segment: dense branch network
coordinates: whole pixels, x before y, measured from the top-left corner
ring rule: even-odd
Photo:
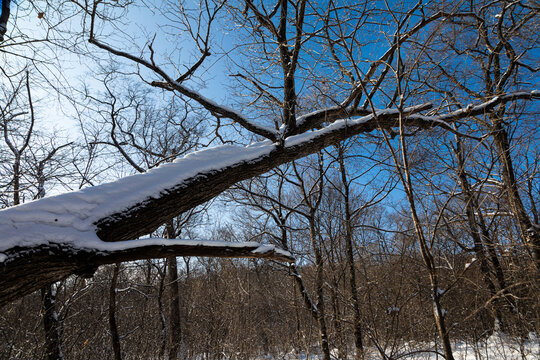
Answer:
[[[451,123],[478,114],[491,111],[500,103],[509,99],[539,99],[539,91],[510,94],[437,117],[420,115],[419,112],[430,108],[429,104],[409,108],[380,110],[363,117],[335,121],[321,129],[290,137],[282,144],[265,141],[245,147],[235,146],[220,146],[195,152],[173,162],[147,172],[76,192],[43,199],[0,211],[1,261],[0,299],[4,303],[14,298],[12,292],[19,296],[34,291],[48,282],[59,280],[70,274],[90,271],[103,264],[169,255],[194,255],[259,257],[290,261],[291,257],[274,249],[258,252],[259,245],[243,248],[213,248],[179,246],[172,243],[149,248],[139,241],[119,242],[125,240],[132,240],[151,232],[168,220],[213,198],[237,182],[262,174],[281,164],[306,156],[355,135],[380,129],[389,130],[399,125],[398,119],[404,117],[406,126],[427,129],[434,127],[449,128]],[[118,244],[118,250],[111,252],[101,250],[110,244]]]
[[[389,108],[381,109],[374,106],[374,97],[390,73],[395,72],[400,76],[401,46],[430,24],[452,18],[476,18],[472,12],[452,13],[438,12],[430,16],[422,16],[420,21],[406,30],[421,2],[407,13],[390,39],[390,48],[368,67],[366,72],[350,78],[350,87],[342,101],[335,101],[336,106],[324,107],[298,117],[295,72],[299,67],[304,41],[312,35],[305,31],[306,1],[301,1],[296,8],[296,18],[290,23],[290,1],[279,1],[270,13],[260,11],[252,1],[246,1],[245,17],[251,12],[261,27],[270,32],[269,38],[276,44],[277,62],[283,72],[283,99],[279,100],[277,95],[269,94],[274,101],[279,103],[282,126],[274,129],[258,124],[249,116],[212,100],[189,87],[186,82],[209,56],[209,29],[215,13],[209,18],[200,58],[183,74],[171,74],[155,63],[152,43],[148,47],[150,54],[148,58],[121,50],[98,39],[95,33],[98,6],[104,2],[96,1],[87,13],[90,18],[89,43],[110,54],[127,60],[150,71],[154,77],[149,85],[176,93],[200,105],[218,119],[227,118],[238,124],[248,133],[266,139],[247,146],[218,146],[189,154],[173,162],[147,172],[76,192],[40,200],[0,211],[0,305],[72,274],[91,274],[100,264],[176,255],[268,258],[281,261],[293,261],[291,254],[257,244],[203,244],[166,242],[153,244],[137,239],[150,233],[174,217],[208,201],[238,182],[263,174],[278,166],[314,153],[359,134],[406,128],[432,129],[440,128],[456,133],[452,124],[473,117],[497,112],[509,102],[540,99],[540,91],[498,92],[481,98],[483,102],[443,114],[426,115],[433,106],[429,103],[406,107],[394,97]],[[250,77],[239,75],[263,92],[263,88]],[[329,46],[335,55],[334,43],[328,36]],[[398,63],[397,71],[392,64],[395,57]],[[499,84],[509,77],[504,72]],[[112,128],[113,142],[119,147]],[[339,66],[343,67],[338,57],[334,56]],[[513,50],[505,43],[508,54]],[[295,29],[286,29],[293,22]],[[279,16],[278,24],[272,19]],[[364,105],[359,104],[364,95]]]

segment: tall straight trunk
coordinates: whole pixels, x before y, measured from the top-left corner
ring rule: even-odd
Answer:
[[[56,310],[56,291],[52,284],[50,286],[41,288],[43,321],[45,333],[45,358],[48,360],[62,360],[64,359],[61,347],[61,339],[58,324],[58,316]]]
[[[317,320],[319,328],[319,334],[320,342],[323,358],[323,360],[331,360],[330,354],[328,335],[325,317],[325,306],[323,286],[324,286],[324,266],[321,249],[317,243],[317,234],[315,228],[315,215],[312,211],[309,221],[310,239],[314,251],[315,257],[316,275],[315,284],[317,303]]]
[[[181,355],[180,353],[182,341],[181,319],[180,312],[180,299],[178,281],[178,268],[177,259],[175,256],[167,257],[168,269],[169,308],[169,333],[168,331],[169,338],[168,359],[180,359]],[[166,225],[167,237],[171,239],[176,237],[173,223],[171,219]]]
[[[161,341],[159,355],[159,359],[164,358],[167,344],[167,325],[166,318],[163,301],[164,297],[164,293],[166,277],[166,269],[167,265],[165,264],[163,270],[158,268],[159,274],[159,283],[157,299],[159,316],[160,316],[161,332]]]
[[[109,319],[109,326],[111,335],[111,339],[113,350],[115,360],[121,360],[122,358],[121,353],[120,338],[117,325],[116,316],[116,293],[117,281],[120,268],[120,263],[115,264],[109,290],[109,307],[108,311]]]
[[[316,283],[317,303],[315,304],[310,297],[306,288],[302,277],[294,263],[290,263],[290,270],[305,306],[309,311],[314,320],[316,321],[319,329],[319,337],[321,349],[323,356],[323,360],[330,360],[330,355],[326,325],[324,317],[324,300],[322,297],[322,257],[318,248],[314,242],[315,240],[314,225],[312,231],[311,220],[310,222],[310,238],[311,242],[314,247],[316,255],[316,262],[317,274]],[[280,221],[281,237],[280,239],[281,245],[284,250],[289,251],[289,247],[287,241],[287,229],[284,218],[280,215],[279,217]],[[299,318],[297,313],[297,332],[299,335],[300,325]],[[318,296],[320,292],[321,297]]]
[[[364,350],[362,336],[362,332],[361,317],[356,278],[356,273],[354,260],[353,245],[352,216],[350,204],[350,198],[349,187],[344,160],[344,154],[342,145],[338,144],[338,160],[340,168],[341,179],[343,187],[343,191],[342,192],[345,210],[345,241],[346,249],[347,265],[349,276],[349,287],[353,310],[353,331],[356,351],[355,354],[355,359],[359,360],[364,358]]]
[[[13,205],[19,205],[20,203],[20,155],[17,154],[13,166],[13,178],[12,183],[13,181]]]
[[[58,315],[56,309],[56,290],[53,284],[41,288],[41,293],[43,320],[45,335],[45,347],[47,360],[63,360],[62,345]],[[40,166],[38,172],[38,191],[37,198],[41,198],[45,197],[45,186],[44,188],[45,179],[43,175],[43,166]],[[13,186],[16,190],[14,194],[14,204],[17,205],[19,201],[19,185],[17,180],[17,184]]]

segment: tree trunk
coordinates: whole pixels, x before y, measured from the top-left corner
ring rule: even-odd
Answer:
[[[20,155],[16,153],[15,160],[13,166],[13,181],[12,179],[13,185],[13,205],[15,206],[20,204]]]
[[[178,281],[178,276],[177,259],[175,256],[167,258],[168,268],[169,307],[169,317],[168,321],[169,327],[169,350],[168,348],[169,359],[182,359],[180,352],[183,339],[182,338],[180,307],[180,301]]]
[[[58,324],[58,316],[56,310],[56,289],[51,285],[41,289],[43,321],[45,334],[45,356],[47,360],[62,360],[64,359],[61,347],[61,339]]]
[[[113,350],[115,360],[122,360],[121,352],[120,339],[116,319],[116,289],[118,276],[120,268],[120,263],[115,264],[109,290],[109,310],[108,308],[109,326],[111,335],[111,339]]]
[[[443,347],[446,360],[454,360],[453,353],[450,342],[449,334],[446,328],[445,319],[445,312],[441,304],[441,298],[443,294],[439,288],[437,270],[434,259],[428,246],[422,225],[418,217],[411,178],[406,145],[404,136],[402,119],[400,117],[400,127],[401,163],[399,160],[385,132],[384,134],[385,141],[390,151],[401,182],[404,188],[410,209],[411,217],[413,222],[422,260],[428,273],[435,322]]]
[[[178,268],[176,256],[171,256],[167,258],[168,270],[169,307],[169,317],[168,321],[169,327],[169,344],[168,353],[169,359],[178,359],[182,358],[180,352],[182,341],[181,321],[180,312],[180,299],[178,281]],[[167,238],[172,239],[176,238],[177,235],[174,226],[173,220],[169,220],[166,225],[166,232]]]
[[[537,273],[540,272],[540,229],[539,224],[533,224],[527,213],[520,196],[518,186],[516,179],[511,156],[510,145],[507,132],[503,125],[502,119],[502,114],[494,114],[490,117],[493,123],[493,136],[495,144],[499,152],[499,157],[501,164],[502,175],[506,196],[514,216],[518,223],[522,238],[529,250],[533,258]]]
[[[344,160],[343,146],[339,143],[338,148],[338,158],[340,169],[341,179],[343,187],[343,198],[345,210],[345,238],[347,261],[347,265],[349,276],[349,287],[353,308],[353,330],[356,350],[355,355],[355,360],[360,360],[364,358],[364,351],[362,338],[361,317],[357,286],[355,265],[354,260],[352,233],[352,217],[350,205],[349,187]]]
[[[166,264],[163,270],[159,269],[159,283],[157,299],[158,305],[158,310],[160,318],[161,330],[161,341],[159,355],[159,359],[164,358],[165,354],[167,342],[167,324],[164,309],[163,300],[163,296],[165,287],[166,273]]]
[[[317,320],[319,327],[319,334],[320,342],[323,358],[323,360],[331,360],[330,354],[328,336],[325,315],[324,293],[323,289],[324,283],[324,265],[321,250],[317,243],[317,235],[315,227],[315,219],[314,221],[315,214],[312,213],[309,220],[310,240],[314,251],[316,271],[315,287],[317,302]]]

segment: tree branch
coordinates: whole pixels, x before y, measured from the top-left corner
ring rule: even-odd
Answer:
[[[247,258],[270,259],[285,262],[295,262],[291,254],[272,245],[264,245],[253,242],[241,242],[178,240],[152,238],[122,242],[120,247],[111,245],[118,244],[106,243],[94,248],[79,248],[63,244],[49,244],[36,247],[21,247],[11,250],[17,252],[17,256],[9,258],[1,264],[0,291],[0,307],[20,297],[37,290],[50,283],[58,281],[72,274],[77,274],[83,276],[91,276],[99,266],[121,262],[172,256],[203,256],[229,258]]]
[[[262,174],[277,166],[319,151],[324,148],[358,134],[400,126],[399,117],[405,115],[402,126],[422,128],[447,127],[449,123],[493,110],[500,103],[511,100],[540,98],[540,91],[514,93],[497,97],[487,102],[436,117],[416,114],[420,110],[429,109],[429,104],[403,109],[385,109],[357,119],[343,119],[318,130],[290,137],[281,145],[265,141],[245,147],[235,146],[220,146],[199,151],[145,173],[124,178],[114,182],[39,200],[0,211],[0,278],[0,301],[4,302],[36,289],[73,273],[84,273],[85,268],[91,270],[102,264],[168,255],[168,247],[153,247],[137,250],[145,246],[144,239],[127,244],[119,241],[137,238],[151,232],[171,218],[213,198],[237,182]],[[224,248],[220,250],[177,248],[172,249],[185,255],[235,256],[262,257],[260,253],[240,253]]]

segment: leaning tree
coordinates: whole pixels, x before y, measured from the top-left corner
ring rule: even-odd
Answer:
[[[407,61],[408,52],[419,59],[432,50],[428,44],[448,25],[478,19],[476,10],[463,5],[450,8],[426,7],[422,2],[401,4],[393,10],[387,2],[353,1],[337,2],[293,1],[205,1],[195,4],[173,2],[153,10],[162,10],[160,19],[172,21],[139,47],[121,37],[127,33],[116,13],[131,5],[99,1],[71,4],[81,18],[82,30],[77,36],[86,40],[87,57],[105,56],[126,66],[148,86],[170,91],[202,107],[217,138],[227,143],[197,151],[147,172],[78,191],[42,199],[0,211],[0,306],[72,274],[91,275],[99,266],[116,262],[176,255],[187,256],[251,257],[293,261],[292,255],[275,247],[252,243],[230,243],[141,238],[176,216],[212,199],[234,184],[266,172],[277,166],[308,155],[356,135],[380,131],[392,137],[404,133],[404,129],[428,131],[435,127],[456,133],[453,124],[494,113],[504,117],[501,110],[511,104],[540,98],[540,92],[523,83],[504,92],[488,93],[459,105],[445,106],[445,94],[429,93],[430,102],[417,101],[422,97],[408,95],[417,87],[403,85],[407,76],[425,76],[422,86],[428,89],[430,72],[439,71],[440,61]],[[223,105],[197,91],[192,79],[217,57],[228,59],[239,100],[234,104]],[[192,38],[197,57],[186,60],[186,64],[175,63],[173,59],[180,58],[181,49],[159,49],[160,39],[180,30]],[[217,27],[235,23],[233,33],[240,44],[221,47],[213,41]],[[537,265],[540,261],[540,234],[532,225],[523,235]],[[528,58],[521,53],[513,62],[499,61],[498,68],[508,66],[508,77],[534,69],[524,63]],[[510,29],[515,19],[505,10],[498,14],[494,29]],[[538,7],[515,3],[524,21],[535,21]],[[307,112],[299,99],[316,96],[326,106]],[[508,32],[491,51],[508,52],[514,33]],[[533,44],[523,47],[524,52],[535,50],[537,39],[532,37]],[[496,8],[505,4],[491,3],[485,6]]]

